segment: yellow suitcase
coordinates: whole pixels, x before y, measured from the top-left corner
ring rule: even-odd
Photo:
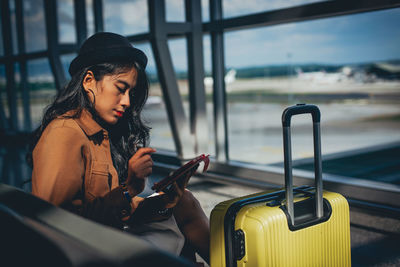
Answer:
[[[211,213],[211,234],[210,261],[211,267],[238,266],[346,266],[351,266],[350,228],[348,203],[344,197],[339,194],[322,190],[322,180],[319,124],[320,120],[320,113],[318,107],[311,105],[298,105],[287,108],[284,112],[282,117],[284,136],[285,172],[285,190],[260,193],[223,202],[217,205]],[[293,189],[291,163],[290,136],[290,116],[311,112],[313,118],[315,171],[316,177],[314,187],[304,186]]]

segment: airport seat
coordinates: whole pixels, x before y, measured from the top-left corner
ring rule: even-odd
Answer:
[[[149,243],[137,237],[112,228],[88,220],[64,210],[19,189],[5,184],[0,184],[0,247],[0,266],[7,266],[142,266],[193,266],[190,262],[155,248]]]

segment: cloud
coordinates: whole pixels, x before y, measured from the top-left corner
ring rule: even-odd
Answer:
[[[293,62],[343,62],[375,60],[400,57],[399,39],[400,33],[399,20],[400,8],[394,9],[321,19],[302,22],[229,32],[225,33],[225,58],[227,66],[243,66],[273,64],[286,64],[289,60]],[[105,30],[127,35],[148,32],[149,28],[147,0],[109,0],[103,2],[105,25]],[[24,0],[24,15],[26,43],[28,52],[46,49],[46,32],[44,19],[43,0]],[[286,1],[272,0],[255,0],[243,2],[242,0],[224,0],[223,5],[225,17],[247,14],[291,6],[316,2],[316,0],[290,0]],[[75,35],[73,15],[72,0],[59,2],[59,14],[61,41],[75,41]],[[179,70],[187,69],[186,42],[182,39],[169,41],[170,48],[175,68]],[[176,22],[184,19],[184,0],[167,0],[167,18]],[[210,39],[207,34],[204,40],[204,56],[206,69],[210,69],[211,61],[211,52]],[[201,0],[204,18],[208,16],[208,0]],[[149,44],[144,44],[150,59],[152,53]],[[90,3],[87,7],[89,15],[92,11]],[[155,64],[149,61],[149,68]],[[290,60],[288,54],[291,54]]]
[[[336,40],[336,36],[328,33],[297,32],[297,27],[276,26],[275,28],[265,28],[249,30],[237,32],[232,32],[225,35],[226,63],[229,66],[235,66],[235,67],[256,65],[279,64],[286,64],[289,60],[293,62],[312,61],[325,58],[337,50],[331,43]]]
[[[263,0],[258,0],[246,1],[244,4],[244,0],[223,0],[223,9],[224,17],[230,17],[234,16],[245,15],[266,11],[297,6],[316,2],[320,2],[323,0],[284,0],[286,1],[278,0],[271,0],[267,1]]]
[[[129,35],[139,33],[148,32],[149,28],[148,17],[147,1],[145,0],[127,1],[129,0],[120,0],[116,1],[105,1],[103,5],[105,25],[105,30],[114,32],[125,35]]]

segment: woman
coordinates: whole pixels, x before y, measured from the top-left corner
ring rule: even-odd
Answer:
[[[183,245],[179,240],[179,234],[183,233],[187,246],[195,249],[208,262],[209,222],[198,202],[185,187],[188,179],[174,184],[171,189],[157,197],[144,200],[136,196],[144,189],[146,179],[152,172],[153,163],[150,155],[156,150],[147,146],[150,129],[141,121],[141,113],[148,95],[148,83],[145,71],[147,58],[143,52],[133,47],[125,37],[112,33],[97,33],[84,42],[77,57],[73,60],[70,66],[71,81],[57,96],[55,100],[46,110],[40,127],[36,130],[32,144],[30,158],[33,166],[32,179],[32,194],[70,211],[101,223],[140,234],[157,245],[162,244],[157,238],[163,238],[163,233],[154,235],[146,233],[159,231],[160,224],[172,229],[178,225],[175,253],[180,254]]]

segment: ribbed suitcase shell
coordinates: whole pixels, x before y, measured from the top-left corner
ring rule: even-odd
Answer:
[[[235,217],[235,230],[241,229],[245,236],[245,256],[237,262],[237,266],[315,266],[351,266],[351,260],[349,209],[346,199],[338,193],[324,191],[323,198],[329,201],[333,211],[328,221],[294,231],[289,230],[286,215],[280,207],[268,207],[265,202],[247,205],[241,208]],[[226,266],[224,221],[227,210],[235,202],[248,198],[265,194],[265,192],[223,202],[217,205],[211,213],[211,242],[210,259],[211,267]],[[305,199],[295,197],[295,202]]]

